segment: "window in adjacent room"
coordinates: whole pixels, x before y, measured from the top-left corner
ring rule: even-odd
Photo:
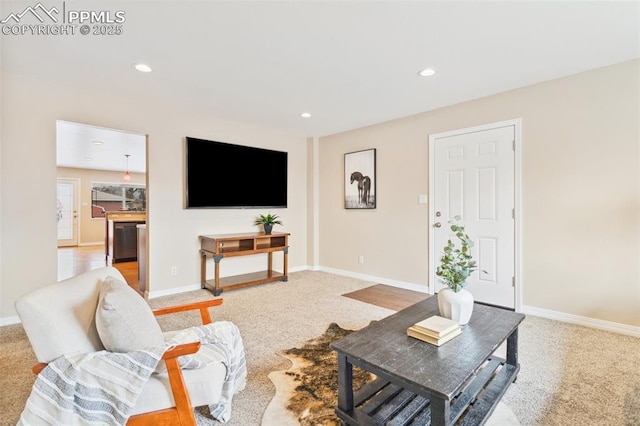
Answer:
[[[128,183],[124,184],[112,183],[104,183],[94,182],[92,185],[91,196],[92,218],[104,218],[106,212],[117,211],[146,211],[146,189],[144,185]]]

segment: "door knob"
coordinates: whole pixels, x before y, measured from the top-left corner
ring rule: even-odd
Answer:
[[[439,228],[441,227],[441,223],[440,222],[436,222],[434,225],[434,227]]]

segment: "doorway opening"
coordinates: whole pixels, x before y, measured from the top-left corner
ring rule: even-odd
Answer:
[[[129,284],[138,291],[140,286],[137,254],[122,262],[113,262],[109,255],[109,249],[114,240],[108,236],[110,214],[119,215],[135,214],[137,222],[146,222],[147,154],[147,136],[138,133],[60,120],[56,120],[57,177],[58,253],[58,281],[102,266],[111,265],[119,269]],[[75,201],[70,201],[72,197],[69,182],[75,182]],[[135,251],[137,242],[129,240],[129,249]],[[116,193],[110,193],[109,188],[123,188]],[[141,263],[148,266],[145,252],[145,258]],[[146,276],[146,271],[141,275]]]

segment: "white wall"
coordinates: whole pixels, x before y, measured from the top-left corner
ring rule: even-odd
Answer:
[[[523,302],[526,307],[633,326],[640,326],[640,63],[636,60],[352,131],[320,139],[320,262],[323,267],[426,287],[428,278],[428,205],[418,203],[418,194],[428,194],[428,135],[522,117],[523,153],[522,163],[523,229]],[[343,205],[343,153],[370,148],[377,149],[377,208],[373,210],[344,210]],[[359,254],[366,258],[361,266],[357,261]]]
[[[273,210],[282,216],[284,225],[277,230],[290,232],[289,267],[306,268],[307,251],[307,143],[305,137],[241,123],[222,120],[204,111],[195,111],[159,99],[121,98],[110,95],[108,89],[85,90],[34,81],[16,75],[2,73],[2,161],[0,166],[1,204],[0,298],[0,318],[15,316],[13,302],[22,294],[56,281],[56,223],[54,215],[56,179],[55,122],[59,119],[110,128],[122,129],[149,135],[148,172],[149,283],[151,292],[160,292],[182,287],[198,285],[200,281],[199,235],[206,234],[257,231],[252,219],[264,210],[184,210],[183,205],[183,158],[184,136],[192,136],[285,151],[289,152],[289,208]],[[265,269],[267,258],[256,257],[222,260],[222,276]],[[237,176],[212,176],[211,190]],[[178,276],[170,276],[170,266],[178,266]],[[273,267],[279,268],[280,262],[276,256]]]

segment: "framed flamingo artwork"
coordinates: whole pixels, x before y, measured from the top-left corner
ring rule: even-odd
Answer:
[[[346,153],[344,157],[344,205],[345,209],[376,209],[376,149],[368,149],[368,150]]]

